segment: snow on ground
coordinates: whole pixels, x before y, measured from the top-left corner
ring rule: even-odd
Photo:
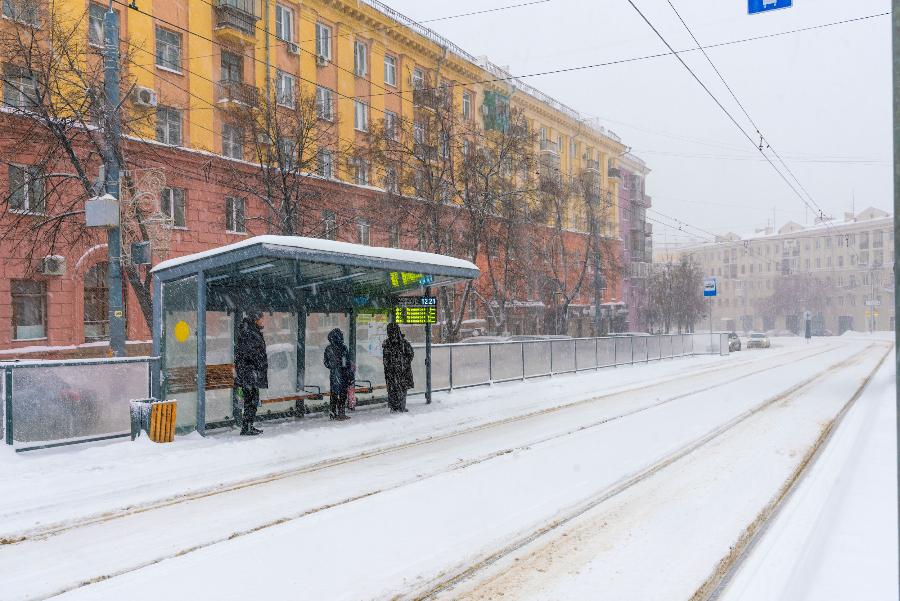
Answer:
[[[423,397],[410,398],[411,414],[389,415],[384,407],[357,410],[351,421],[339,424],[318,418],[263,426],[265,435],[250,439],[239,437],[234,429],[203,438],[196,434],[177,438],[173,445],[155,445],[143,437],[133,443],[127,439],[97,445],[18,453],[0,446],[0,467],[5,481],[18,483],[13,494],[0,494],[0,538],[11,537],[22,530],[199,491],[412,440],[418,440],[525,413],[672,378],[720,364],[740,364],[770,356],[760,353],[746,353],[723,357],[693,357],[524,382],[435,394],[432,406],[425,405]],[[795,341],[787,341],[782,348],[772,348],[771,357],[797,349]]]
[[[129,479],[114,470],[116,493],[90,498],[91,487],[103,487],[110,473],[91,474],[88,465],[77,471],[89,481],[72,492],[58,487],[59,468],[34,477],[38,484],[63,497],[63,504],[46,494],[43,509],[3,498],[5,517],[31,527],[43,514],[64,515],[60,505],[80,504],[84,515],[136,494],[131,487],[142,481],[141,462],[150,469],[162,458],[181,480],[233,459],[244,474],[270,468],[255,450],[280,443],[299,465],[311,458],[301,455],[304,445],[328,443],[320,453],[345,454],[348,447],[360,448],[464,427],[618,389],[624,392],[613,398],[367,458],[85,526],[45,538],[0,547],[0,580],[9,599],[37,598],[71,589],[63,598],[87,599],[154,598],[166,594],[170,598],[362,599],[386,598],[420,586],[444,571],[451,571],[552,519],[567,508],[608,487],[761,402],[763,396],[788,389],[800,379],[828,370],[828,366],[858,354],[869,341],[840,344],[821,340],[810,344],[787,343],[780,349],[698,360],[685,360],[456,393],[427,409],[395,418],[369,412],[346,428],[325,422],[269,428],[265,439],[238,439],[230,435],[164,446],[119,444],[84,450],[113,463],[125,454]],[[668,378],[664,386],[627,392],[629,388]],[[42,456],[75,467],[69,456],[56,452]],[[149,483],[161,487],[166,474],[150,470]],[[254,577],[227,577],[237,569]],[[80,589],[79,583],[111,577]],[[24,459],[36,468],[43,457]],[[673,402],[648,409],[667,397]],[[253,457],[241,463],[242,452]]]
[[[761,599],[789,599],[793,601],[843,601],[849,599],[864,599],[868,601],[891,601],[898,598],[897,498],[896,465],[897,461],[895,359],[892,355],[844,421],[806,477],[767,531],[722,597],[726,601],[755,601]]]

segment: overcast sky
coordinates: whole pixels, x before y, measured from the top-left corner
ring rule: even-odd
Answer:
[[[891,54],[889,15],[855,23],[708,50],[709,55],[774,149],[784,158],[814,201],[827,213],[837,217],[850,210],[853,197],[857,211],[869,206],[892,210]],[[646,183],[656,210],[711,232],[751,233],[775,219],[778,226],[789,220],[810,224],[814,216],[674,57],[667,57],[527,79],[529,83],[617,132],[653,170]],[[425,23],[475,55],[486,55],[495,63],[509,66],[513,74],[527,74],[665,52],[666,47],[626,0],[550,0],[544,3],[494,13]],[[889,0],[796,0],[793,8],[749,17],[746,0],[671,0],[703,46],[891,11]],[[516,4],[525,0],[456,0],[452,2],[386,0],[394,8],[418,21]],[[666,0],[634,0],[636,4],[674,48],[681,50],[696,46]],[[699,51],[681,55],[746,130],[755,137],[754,130]],[[685,236],[677,230],[655,225],[656,242],[672,242]]]

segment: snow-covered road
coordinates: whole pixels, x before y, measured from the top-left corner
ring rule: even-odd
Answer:
[[[694,359],[460,393],[414,415],[392,419],[371,411],[358,415],[351,430],[324,423],[300,428],[308,440],[333,436],[345,444],[295,457],[271,450],[277,442],[295,453],[310,443],[289,426],[268,429],[264,445],[252,446],[219,436],[168,447],[181,463],[169,483],[154,462],[172,463],[159,449],[143,445],[110,445],[80,453],[107,466],[118,448],[127,467],[146,464],[146,477],[107,468],[93,474],[60,453],[18,462],[3,458],[0,468],[18,470],[43,488],[0,497],[2,536],[15,543],[0,545],[0,578],[4,598],[129,599],[370,599],[417,598],[432,592],[447,598],[492,598],[493,593],[511,591],[511,598],[579,599],[598,582],[607,582],[604,599],[686,599],[706,579],[734,541],[779,488],[823,426],[856,391],[887,350],[886,344],[841,339],[722,358]],[[61,467],[67,463],[86,480],[68,489]],[[46,467],[39,476],[25,468]]]

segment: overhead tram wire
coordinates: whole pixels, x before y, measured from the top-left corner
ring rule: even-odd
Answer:
[[[655,33],[670,51],[668,54],[674,55],[678,60],[735,126],[740,132],[754,147],[758,149],[757,142],[745,131],[743,127],[693,70],[676,51],[656,27],[636,5],[633,0],[626,0]],[[761,154],[799,199],[811,210],[815,213],[819,212],[818,208],[813,206],[797,189],[778,167],[761,149]]]
[[[756,131],[762,141],[764,141],[767,147],[778,160],[791,176],[806,196],[819,210],[820,217],[824,219],[826,215],[824,211],[821,207],[813,198],[794,173],[771,144],[747,110],[732,88],[728,83],[720,71],[675,6],[672,0],[666,0],[699,49],[732,97]]]

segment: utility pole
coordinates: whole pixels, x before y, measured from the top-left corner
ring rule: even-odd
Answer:
[[[119,152],[121,140],[120,109],[120,90],[119,23],[117,14],[113,8],[113,0],[110,0],[109,8],[104,17],[105,44],[103,53],[104,57],[104,89],[106,101],[105,144],[104,166],[106,193],[121,203]],[[124,305],[121,268],[121,249],[120,226],[107,229],[108,245],[108,269],[110,349],[114,357],[125,357],[125,328]]]
[[[894,141],[894,232],[900,230],[900,0],[892,0],[893,91],[893,99],[894,117],[893,121]],[[895,350],[900,344],[900,330],[897,323],[898,311],[898,288],[897,267],[900,254],[896,242],[894,248],[894,289],[895,341]],[[900,436],[900,387],[899,382],[895,382],[897,413],[897,432]],[[895,374],[900,374],[900,353],[895,354],[896,366]],[[900,454],[898,454],[898,476],[900,476]],[[898,497],[898,510],[900,510],[900,497]],[[897,537],[900,539],[900,530]]]

